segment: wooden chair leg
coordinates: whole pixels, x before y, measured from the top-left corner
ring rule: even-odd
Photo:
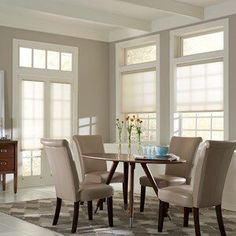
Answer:
[[[189,214],[191,210],[191,208],[184,207],[184,220],[183,227],[188,227],[189,219]]]
[[[199,215],[199,208],[193,208],[194,223],[195,229],[195,234],[196,236],[200,236],[201,234],[200,230]]]
[[[146,191],[146,186],[141,185],[141,192],[140,207],[140,212],[144,212],[145,199]]]
[[[221,236],[226,236],[226,234],[223,221],[222,212],[221,205],[219,205],[215,207],[217,219],[220,232],[221,232]]]
[[[103,198],[102,200],[99,207],[100,210],[103,210],[103,202],[105,202]]]
[[[57,198],[56,207],[53,221],[53,225],[56,225],[58,221],[61,208],[62,200],[61,198]]]
[[[92,201],[88,201],[87,203],[88,215],[89,220],[92,220],[93,218],[93,208]]]
[[[75,233],[77,228],[79,214],[79,210],[80,202],[75,202],[74,205],[74,207],[73,220],[71,233]]]
[[[111,197],[107,198],[107,204],[108,214],[108,218],[109,226],[112,227],[113,227],[113,199],[114,198]]]
[[[159,208],[159,212],[158,227],[158,232],[162,232],[163,228],[164,217],[165,209],[165,202],[164,202],[160,200]]]

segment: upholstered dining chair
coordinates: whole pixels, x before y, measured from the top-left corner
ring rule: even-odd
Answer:
[[[155,180],[158,184],[160,188],[169,186],[173,186],[185,184],[190,184],[191,180],[191,174],[193,166],[195,156],[199,145],[202,141],[202,137],[181,137],[173,136],[170,141],[169,152],[178,156],[182,159],[186,160],[186,164],[174,165],[167,165],[165,171],[165,175],[158,175],[154,177]],[[144,212],[145,199],[146,187],[150,187],[152,186],[150,182],[146,176],[142,176],[139,180],[140,181],[141,189],[140,212]]]
[[[201,235],[200,231],[199,216],[199,208],[205,208],[215,206],[218,224],[222,236],[226,234],[223,222],[221,207],[222,195],[227,172],[230,164],[233,153],[236,147],[236,142],[222,141],[206,141],[199,154],[195,174],[191,185],[171,186],[159,190],[159,197],[160,203],[159,212],[158,231],[162,233],[163,227],[163,223],[164,217],[163,217],[165,205],[170,203],[179,206],[184,207],[184,226],[188,227],[188,221],[189,213],[192,209],[194,218],[195,232],[197,236]]]
[[[72,229],[71,232],[74,233],[76,232],[78,220],[80,203],[81,201],[90,203],[94,200],[103,198],[107,198],[107,204],[108,214],[109,226],[113,226],[113,203],[112,205],[113,188],[109,185],[98,183],[79,183],[78,173],[77,172],[67,140],[62,139],[58,140],[52,139],[48,139],[42,138],[41,143],[43,144],[44,148],[54,180],[55,188],[56,189],[57,203],[53,223],[53,225],[56,225],[58,221],[61,207],[62,200],[66,200],[74,202],[74,208]],[[90,214],[92,212],[87,212]]]
[[[107,165],[106,161],[99,160],[95,160],[83,158],[84,153],[85,154],[92,153],[104,153],[104,147],[102,137],[101,135],[75,135],[74,134],[73,139],[76,144],[78,152],[80,163],[82,173],[82,177],[84,182],[105,183],[109,174],[109,172],[107,169]],[[111,181],[111,183],[123,183],[123,190],[124,204],[126,207],[127,203],[127,188],[125,188],[124,183],[124,174],[119,172],[115,172]]]

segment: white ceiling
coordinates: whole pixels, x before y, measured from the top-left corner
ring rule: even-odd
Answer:
[[[204,20],[209,18],[206,14],[207,10],[218,5],[221,10],[223,4],[232,3],[236,4],[236,0],[0,0],[0,25],[54,33],[105,41],[112,41],[127,37],[144,34],[176,26],[181,22],[181,24],[187,24]]]
[[[194,5],[204,7],[217,4],[228,1],[226,0],[178,0],[178,1],[191,4]]]

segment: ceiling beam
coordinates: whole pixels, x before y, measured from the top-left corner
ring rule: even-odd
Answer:
[[[155,9],[170,13],[184,16],[193,18],[204,19],[204,7],[194,6],[193,5],[181,2],[178,2],[174,0],[114,0],[132,4],[139,6]]]
[[[107,25],[117,27],[134,29],[149,32],[151,31],[151,22],[149,21],[134,18],[102,11],[90,9],[82,6],[68,4],[66,1],[50,0],[43,2],[43,3],[37,0],[0,0],[0,4],[4,4],[8,6],[18,7],[34,11],[35,13],[44,14],[55,15],[59,17],[63,17],[81,21],[93,22],[94,23]]]

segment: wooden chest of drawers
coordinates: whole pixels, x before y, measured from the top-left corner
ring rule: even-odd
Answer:
[[[17,165],[18,167],[17,160],[17,141],[7,140],[0,140],[0,173],[2,176],[2,181],[3,189],[5,192],[6,184],[6,174],[13,174],[14,176],[14,191],[16,194],[17,190]]]

